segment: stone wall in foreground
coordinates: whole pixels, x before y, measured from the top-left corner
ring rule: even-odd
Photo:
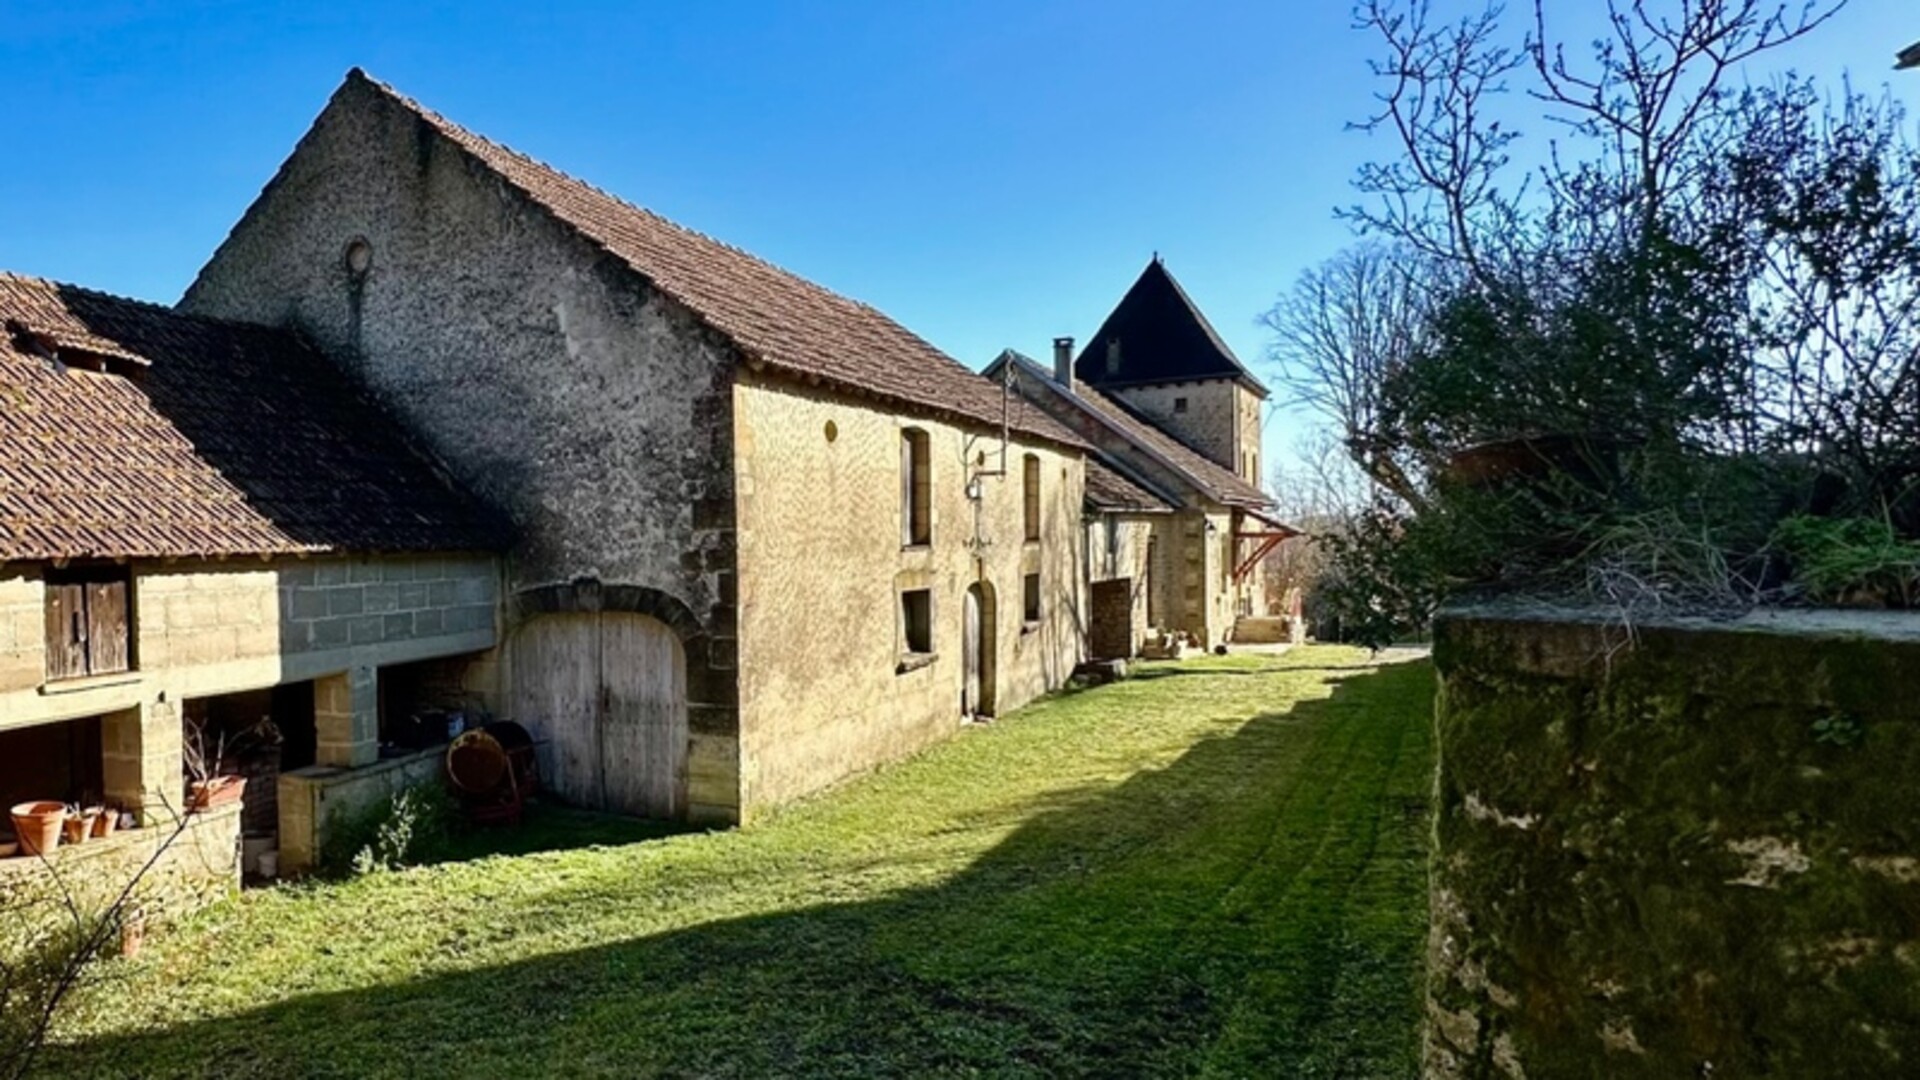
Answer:
[[[1730,623],[1676,622],[1635,626],[1633,640],[1607,615],[1487,607],[1446,612],[1436,625],[1440,767],[1433,876],[1426,1070],[1428,1077],[1691,1077],[1920,1075],[1920,615],[1771,612]]]
[[[150,862],[136,889],[129,910],[139,910],[150,924],[177,919],[240,891],[240,860],[241,806],[237,802],[194,813],[181,828],[178,819],[55,848],[47,860],[27,855],[0,860],[0,908],[10,919],[27,921],[39,926],[72,925],[64,898],[70,896],[82,909],[91,912],[105,909]]]

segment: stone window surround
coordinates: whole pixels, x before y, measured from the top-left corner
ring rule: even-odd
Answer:
[[[906,569],[896,574],[894,584],[897,660],[894,673],[901,675],[931,666],[939,659],[936,644],[939,606],[935,594],[933,575],[930,570]],[[924,593],[926,597],[926,622],[927,650],[917,652],[911,648],[908,623],[907,596],[914,593]]]
[[[1041,572],[1036,568],[1025,572],[1022,579],[1023,599],[1023,617],[1021,633],[1028,634],[1037,631],[1043,623],[1043,584]]]
[[[1028,452],[1022,459],[1023,499],[1022,510],[1024,543],[1034,545],[1040,542],[1042,530],[1041,523],[1042,509],[1041,472],[1039,456]]]
[[[933,531],[932,510],[932,461],[930,432],[920,427],[902,426],[901,431],[901,533],[903,549],[931,548]]]

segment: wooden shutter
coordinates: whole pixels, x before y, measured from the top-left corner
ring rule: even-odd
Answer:
[[[84,676],[87,672],[85,598],[83,585],[48,583],[46,589],[46,676],[49,681]]]
[[[1023,460],[1023,482],[1024,494],[1023,511],[1025,540],[1038,541],[1041,535],[1040,463],[1036,456],[1028,455]]]
[[[903,431],[900,442],[901,456],[900,473],[901,485],[900,489],[902,530],[901,537],[902,546],[912,546],[915,542],[915,486],[913,440],[911,431]]]
[[[126,581],[92,582],[86,585],[88,639],[87,644],[88,670],[90,674],[107,674],[127,671],[130,667],[128,590]]]

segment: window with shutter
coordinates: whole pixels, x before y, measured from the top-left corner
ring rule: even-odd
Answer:
[[[46,679],[51,681],[124,672],[132,669],[131,574],[122,567],[51,570],[46,579]]]
[[[1023,463],[1023,485],[1024,503],[1023,512],[1025,541],[1038,542],[1041,534],[1040,462],[1036,455],[1025,455]]]
[[[902,431],[901,497],[902,501],[903,547],[926,546],[931,540],[930,476],[930,447],[928,434],[924,430],[909,428]]]

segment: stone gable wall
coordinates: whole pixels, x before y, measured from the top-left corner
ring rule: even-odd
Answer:
[[[353,83],[344,88],[202,272],[182,303],[188,311],[296,327],[351,370],[468,489],[505,511],[519,533],[508,567],[508,592],[580,579],[657,589],[681,600],[702,618],[731,619],[732,605],[720,599],[732,571],[731,346],[692,315],[479,166],[408,111],[369,86]],[[362,277],[350,272],[344,252],[356,240],[369,245],[371,266]]]
[[[372,88],[354,81],[342,90],[201,274],[182,303],[190,311],[296,327],[353,372],[468,489],[504,511],[518,534],[505,565],[502,682],[510,682],[515,629],[542,610],[535,599],[576,587],[645,593],[698,621],[682,633],[702,730],[724,746],[737,730],[733,663],[736,614],[733,469],[733,346],[692,313],[504,183],[414,115]],[[363,276],[350,272],[344,252],[356,240],[368,244],[371,265]]]

